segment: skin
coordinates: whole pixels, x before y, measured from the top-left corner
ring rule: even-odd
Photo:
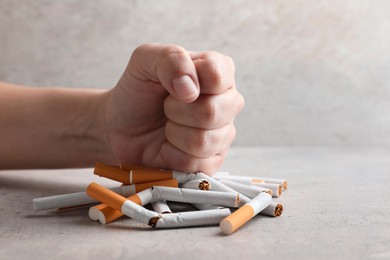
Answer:
[[[109,90],[23,87],[0,82],[0,144],[0,169],[62,168],[89,167],[98,161],[108,164],[134,164],[190,172],[201,171],[211,174],[221,166],[228,150],[235,137],[234,119],[244,106],[244,100],[236,88],[234,76],[234,64],[231,58],[216,52],[189,52],[177,45],[145,44],[138,47],[133,53],[126,69],[115,87]]]

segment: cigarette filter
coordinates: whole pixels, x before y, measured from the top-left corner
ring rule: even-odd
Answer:
[[[172,179],[172,173],[168,172],[164,172],[159,170],[150,170],[134,169],[129,171],[120,169],[116,167],[112,166],[105,165],[100,163],[96,163],[94,170],[94,174],[114,180],[118,181],[124,184],[135,184],[148,182],[159,181],[163,180]]]
[[[151,219],[155,217],[159,216],[159,214],[155,212],[148,210],[132,201],[128,200],[124,197],[115,193],[104,187],[96,183],[91,183],[87,188],[87,194],[92,197],[123,213],[125,215],[143,223],[148,224]]]
[[[282,186],[280,184],[272,183],[253,183],[254,187],[255,186],[266,188],[271,190],[272,192],[272,196],[275,197],[280,197],[282,194]]]
[[[259,213],[262,213],[260,214],[276,217],[281,216],[283,212],[283,208],[282,204],[274,202],[271,202],[271,204]]]
[[[151,222],[156,222],[155,225],[156,228],[172,228],[185,227],[196,226],[217,225],[223,219],[231,214],[230,210],[226,208],[220,209],[197,211],[193,211],[168,214],[163,215],[159,218],[154,218]]]
[[[220,182],[231,188],[244,195],[252,199],[262,192],[266,192],[272,195],[272,191],[269,189],[257,186],[251,185],[250,186],[243,184],[230,181],[223,179],[219,181]]]
[[[211,185],[212,190],[215,191],[228,192],[232,193],[236,193],[237,192],[224,184],[214,179],[203,173],[199,172],[198,171],[195,178],[198,179],[206,179]],[[239,207],[250,201],[251,200],[247,197],[241,194],[240,195],[240,202]],[[217,205],[219,205],[218,202]]]
[[[187,173],[175,171],[168,171],[151,168],[143,169],[133,169],[127,170],[112,166],[108,166],[100,163],[96,163],[94,173],[97,175],[104,177],[121,182],[125,184],[133,184],[149,182],[165,180],[170,179],[176,179],[179,183],[183,183],[195,179],[197,173]]]
[[[172,212],[167,203],[165,200],[160,200],[156,201],[151,203],[151,204],[154,211],[161,214],[167,214],[172,213]]]
[[[164,187],[160,186],[154,186],[152,192],[154,201],[161,200],[180,202],[193,203],[204,203],[215,204],[224,206],[229,207],[238,207],[240,199],[240,195],[236,192],[233,193],[227,192],[204,191],[188,189]]]
[[[224,219],[220,223],[220,228],[224,234],[228,235],[232,233],[247,222],[270,204],[272,200],[272,196],[267,193],[263,192],[258,195],[251,201],[240,208]]]
[[[186,182],[181,185],[181,188],[191,189],[200,190],[206,190],[206,191],[211,189],[211,186],[209,182],[205,179],[196,179],[198,180],[194,180]]]

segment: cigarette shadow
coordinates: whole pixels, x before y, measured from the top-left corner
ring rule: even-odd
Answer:
[[[38,191],[42,193],[53,194],[70,193],[84,190],[86,188],[82,185],[76,184],[65,184],[58,182],[55,180],[42,179],[40,180],[31,180],[18,178],[18,176],[13,177],[9,176],[2,176],[0,173],[0,189],[3,188],[15,190],[34,191]]]

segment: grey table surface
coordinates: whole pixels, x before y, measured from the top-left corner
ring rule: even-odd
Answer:
[[[390,150],[378,148],[354,149],[350,148],[260,148],[235,147],[230,152],[223,168],[232,174],[274,177],[283,177],[289,180],[289,189],[277,200],[284,204],[284,214],[278,218],[258,216],[231,236],[223,236],[218,227],[204,227],[163,230],[153,230],[127,218],[105,225],[89,220],[87,215],[88,207],[60,213],[53,211],[35,213],[32,208],[32,198],[47,196],[84,190],[91,181],[96,181],[107,186],[115,186],[117,183],[92,175],[92,169],[60,170],[0,171],[0,259],[119,259],[123,258],[146,259],[257,259],[264,257],[276,259],[390,259]]]

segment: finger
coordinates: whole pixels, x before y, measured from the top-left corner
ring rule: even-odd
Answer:
[[[222,94],[218,95],[200,95],[198,99],[191,103],[187,104],[183,104],[180,102],[169,96],[165,99],[164,106],[164,112],[168,119],[180,125],[205,129],[213,129],[221,127],[233,121],[236,116],[242,109],[245,103],[243,97],[234,89],[229,89]]]
[[[202,158],[208,158],[213,156],[219,153],[229,147],[235,138],[236,132],[235,128],[233,123],[228,124],[223,127],[216,129],[208,130],[197,128],[188,127],[176,124],[168,120],[165,127],[165,135],[168,141],[174,146],[180,150],[195,157]]]
[[[223,151],[223,153],[215,155],[211,157],[207,158],[198,158],[184,152],[174,146],[168,142],[163,144],[161,151],[161,157],[163,160],[165,165],[167,165],[167,168],[174,169],[179,171],[188,172],[196,172],[200,171],[210,175],[216,172],[221,166],[224,160],[227,151]]]
[[[143,44],[134,51],[128,66],[127,73],[140,80],[160,82],[167,91],[175,98],[185,103],[194,101],[199,96],[199,82],[195,66],[188,52],[180,46],[174,45],[148,44]]]
[[[193,60],[197,71],[200,84],[200,94],[219,94],[225,92],[227,89],[235,87],[235,80],[234,78],[235,68],[233,60],[229,57],[223,55],[216,52],[208,52],[201,55],[199,59]]]

